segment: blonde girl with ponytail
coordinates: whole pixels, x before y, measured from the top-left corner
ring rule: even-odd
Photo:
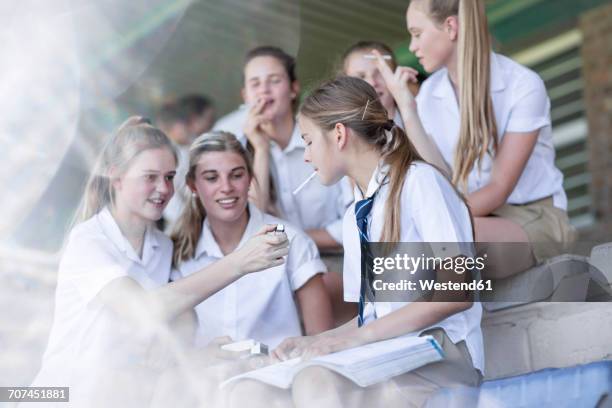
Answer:
[[[423,84],[416,99],[406,91],[405,81],[392,73],[379,60],[378,65],[409,126],[406,131],[424,157],[447,171],[453,182],[465,195],[474,217],[476,238],[486,251],[487,243],[504,242],[517,243],[521,245],[490,245],[488,276],[503,277],[522,271],[554,254],[562,244],[572,240],[574,233],[566,215],[567,199],[562,185],[564,177],[554,164],[555,154],[552,138],[549,99],[542,79],[534,72],[503,56],[493,52],[483,0],[411,0],[406,15],[408,31],[411,35],[410,50],[415,54],[426,71],[432,74]]]
[[[59,267],[53,325],[40,372],[33,385],[70,387],[70,401],[76,406],[138,406],[148,404],[153,394],[152,385],[160,367],[149,362],[160,361],[159,344],[166,344],[168,325],[191,313],[196,305],[223,287],[249,273],[282,264],[288,243],[285,235],[266,234],[271,228],[264,228],[240,250],[184,280],[169,283],[173,250],[172,241],[154,226],[174,192],[173,179],[176,172],[177,156],[172,144],[165,134],[144,118],[132,116],[108,140],[88,181],[79,214],[65,245]]]
[[[450,244],[451,250],[444,256],[455,257],[470,256],[469,243],[473,241],[471,218],[466,204],[448,179],[435,167],[425,162],[400,127],[391,121],[374,88],[359,78],[339,77],[322,85],[306,97],[298,115],[299,126],[306,146],[304,159],[314,167],[321,183],[328,185],[347,175],[355,181],[355,206],[351,206],[345,216],[343,225],[344,269],[344,299],[354,302],[360,301],[361,279],[361,262],[360,229],[356,216],[363,208],[357,209],[365,199],[373,204],[366,218],[368,241],[373,242],[464,242],[466,246]],[[374,301],[365,305],[360,314],[344,325],[316,336],[288,338],[272,353],[280,361],[298,357],[309,358],[400,336],[433,335],[441,345],[446,355],[446,359],[365,388],[361,388],[340,375],[321,367],[306,367],[294,380],[290,397],[296,406],[336,407],[341,406],[423,406],[428,396],[440,387],[456,384],[475,386],[479,384],[484,363],[481,327],[481,306],[458,292],[452,301],[420,302],[394,302]],[[277,395],[283,394],[265,386],[246,382],[233,391],[239,406],[238,396],[248,391],[249,395]],[[463,281],[466,277],[449,270],[446,278]]]

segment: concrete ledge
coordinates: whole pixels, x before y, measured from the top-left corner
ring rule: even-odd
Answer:
[[[578,303],[569,302],[565,303],[535,303],[492,313],[484,313],[482,324],[485,345],[486,367],[485,379],[492,379],[521,374],[549,367],[566,367],[601,360],[612,359],[612,303]]]

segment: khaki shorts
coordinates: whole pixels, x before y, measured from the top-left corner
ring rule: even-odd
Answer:
[[[566,249],[567,245],[575,241],[577,234],[575,228],[570,224],[566,211],[553,206],[553,198],[549,197],[544,199],[521,205],[510,204],[506,204],[493,212],[492,215],[501,217],[512,221],[521,226],[527,235],[533,251],[534,256],[539,263],[553,256],[559,255]]]

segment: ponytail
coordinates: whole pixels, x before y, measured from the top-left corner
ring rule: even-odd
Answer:
[[[491,43],[484,3],[482,0],[459,0],[459,24],[460,28],[458,50],[458,70],[459,100],[461,120],[460,124],[459,141],[455,150],[453,180],[453,184],[466,186],[468,177],[477,161],[479,170],[485,154],[495,152],[498,144],[497,129],[490,90],[491,86]]]
[[[459,23],[457,78],[459,90],[460,124],[459,139],[455,150],[452,181],[455,186],[462,186],[465,192],[468,176],[476,164],[480,167],[485,154],[493,154],[497,149],[498,142],[496,121],[492,104],[490,62],[492,49],[485,8],[484,0],[411,0],[423,4],[423,10],[433,22],[440,26],[451,16],[457,16]]]
[[[389,184],[389,194],[385,204],[385,220],[381,238],[382,242],[399,242],[401,229],[401,194],[405,178],[410,165],[415,161],[422,161],[423,160],[410,140],[403,130],[398,126],[393,124],[390,130],[386,131],[388,135],[387,142],[382,150],[382,162],[389,166],[388,180]]]

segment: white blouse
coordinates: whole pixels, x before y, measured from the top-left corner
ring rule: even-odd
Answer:
[[[523,204],[552,196],[555,207],[566,209],[567,199],[563,187],[563,175],[555,165],[555,151],[553,143],[550,114],[550,101],[543,81],[536,73],[504,56],[492,52],[491,65],[491,95],[498,131],[499,144],[506,133],[526,133],[539,130],[537,142],[521,176],[507,201],[511,204]],[[427,133],[432,137],[448,165],[452,167],[454,163],[454,152],[459,139],[460,117],[459,107],[446,67],[436,72],[424,82],[416,99],[419,116]],[[481,172],[476,165],[468,177],[468,193],[474,192],[490,182],[493,159],[487,154],[482,163]]]

